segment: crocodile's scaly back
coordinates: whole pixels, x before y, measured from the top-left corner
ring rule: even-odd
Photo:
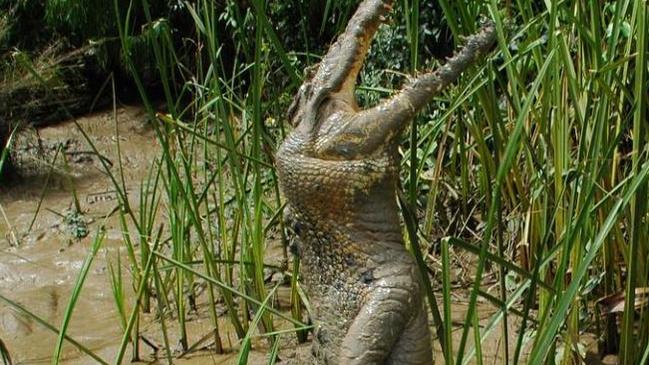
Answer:
[[[298,254],[301,259],[301,278],[312,305],[312,318],[316,327],[314,332],[313,363],[321,364],[432,364],[432,354],[427,313],[422,296],[421,279],[411,256],[404,247],[398,213],[396,194],[399,164],[397,150],[398,137],[417,112],[477,58],[491,47],[496,36],[493,25],[488,23],[480,33],[468,39],[466,47],[436,72],[425,74],[414,80],[395,96],[371,109],[359,111],[353,96],[354,84],[373,35],[391,7],[391,2],[386,0],[367,0],[362,2],[345,31],[332,46],[315,73],[300,89],[289,111],[289,119],[296,127],[277,152],[276,162],[282,191],[289,203],[288,214],[298,238]]]

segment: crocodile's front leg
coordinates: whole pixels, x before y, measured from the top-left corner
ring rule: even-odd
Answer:
[[[313,77],[303,84],[289,111],[289,120],[296,127],[278,150],[276,162],[282,190],[289,203],[300,236],[301,278],[312,304],[312,318],[316,326],[314,333],[314,362],[320,364],[430,364],[432,355],[427,313],[423,302],[421,280],[413,259],[403,245],[396,198],[399,164],[397,150],[398,137],[415,114],[494,43],[496,30],[490,22],[477,34],[468,38],[466,46],[438,70],[418,77],[392,98],[364,111],[359,111],[354,96],[354,84],[373,35],[391,7],[391,0],[365,0],[360,5],[345,31],[332,46]]]
[[[432,355],[427,313],[424,306],[419,277],[413,262],[410,266],[395,261],[394,265],[387,266],[373,284],[368,297],[348,330],[342,343],[339,363],[353,365],[376,364],[401,364],[405,365],[426,364],[432,364]]]

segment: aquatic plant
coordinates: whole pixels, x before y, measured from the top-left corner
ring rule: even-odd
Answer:
[[[498,50],[480,66],[466,73],[457,85],[440,96],[428,112],[419,117],[402,146],[402,187],[400,201],[410,249],[431,284],[426,293],[446,364],[482,363],[485,355],[484,341],[497,336],[500,340],[498,351],[503,363],[568,364],[584,360],[583,333],[595,334],[600,354],[617,353],[622,363],[643,364],[649,359],[649,316],[643,294],[649,286],[647,204],[647,3],[627,0],[597,4],[576,1],[440,2],[436,40],[449,33],[454,45],[476,30],[480,13],[494,19],[498,32]],[[179,338],[183,355],[211,340],[210,349],[221,352],[227,345],[220,336],[224,325],[214,308],[222,301],[227,321],[238,337],[241,363],[245,363],[255,335],[266,337],[272,360],[283,350],[279,336],[293,336],[304,341],[309,303],[300,288],[296,261],[288,256],[280,269],[265,262],[268,246],[275,239],[290,244],[273,163],[274,150],[287,133],[284,112],[303,76],[303,66],[315,63],[329,39],[317,45],[307,23],[296,22],[300,31],[287,35],[276,31],[274,14],[290,14],[298,20],[311,1],[299,1],[285,9],[261,0],[216,2],[199,0],[180,4],[193,20],[193,31],[182,36],[196,57],[183,58],[171,38],[172,26],[148,13],[150,3],[113,1],[121,51],[154,126],[162,151],[143,184],[139,212],[130,206],[119,167],[104,166],[118,192],[123,235],[135,290],[129,292],[114,278],[112,291],[121,310],[123,337],[115,363],[122,361],[130,344],[134,358],[140,358],[140,316],[143,311],[156,311],[167,363],[174,361],[170,338]],[[420,31],[426,5],[416,0],[395,2],[400,11],[369,56],[386,59],[387,70],[365,69],[361,76],[361,100],[368,104],[397,90],[406,71],[442,62],[422,55],[427,41]],[[158,26],[156,36],[148,38],[165,107],[158,111],[136,67],[134,13],[137,9],[149,29]],[[337,34],[357,3],[326,1],[319,24],[325,34]],[[290,315],[272,306],[275,285],[267,282],[266,269],[277,270],[291,282],[292,309]],[[202,299],[207,306],[213,330],[197,336],[187,335],[187,314]],[[454,294],[466,295],[468,304],[461,323],[452,323]],[[389,27],[406,29],[407,54],[396,54],[405,39],[391,39]],[[477,311],[486,302],[492,309],[487,317]],[[281,323],[291,323],[288,330],[277,329]],[[176,321],[177,334],[166,324]]]

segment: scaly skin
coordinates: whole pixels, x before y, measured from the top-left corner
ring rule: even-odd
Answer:
[[[391,8],[391,0],[365,0],[360,5],[345,31],[331,47],[313,76],[302,85],[289,111],[289,119],[296,127],[277,152],[276,161],[282,190],[289,203],[289,216],[299,237],[298,254],[301,259],[301,277],[312,305],[315,326],[312,364],[432,364],[432,353],[427,314],[422,294],[421,279],[413,259],[404,247],[396,200],[399,164],[397,150],[398,137],[419,110],[481,55],[488,51],[495,41],[495,27],[490,22],[477,34],[467,39],[466,46],[437,71],[424,74],[413,80],[393,97],[372,108],[360,111],[354,98],[355,81],[375,32]]]

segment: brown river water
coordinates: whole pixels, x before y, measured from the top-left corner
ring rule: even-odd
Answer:
[[[26,131],[19,140],[17,157],[24,171],[21,182],[0,190],[0,295],[19,304],[57,328],[61,325],[64,313],[79,272],[88,253],[98,226],[105,225],[106,238],[88,274],[70,324],[68,335],[108,362],[113,363],[122,335],[120,321],[111,291],[109,263],[115,264],[120,254],[126,296],[132,295],[128,263],[116,214],[105,218],[118,205],[111,181],[102,171],[99,161],[93,156],[83,136],[74,124],[70,121],[38,130],[42,142],[39,148],[35,131]],[[138,210],[138,191],[151,163],[160,151],[153,130],[145,123],[146,113],[140,107],[120,107],[115,114],[111,111],[96,113],[76,120],[93,141],[100,153],[113,162],[117,161],[115,118],[118,122],[124,177],[133,209]],[[5,343],[15,364],[50,364],[58,336],[29,317],[18,312],[0,300],[0,340]],[[237,364],[239,343],[224,315],[220,320],[222,340],[226,354],[219,355],[209,350],[198,351],[173,360],[174,364]],[[199,311],[189,316],[188,327],[190,343],[196,342],[213,329],[206,306],[199,303]],[[73,205],[73,191],[77,195],[89,235],[80,239],[74,237],[62,217]],[[502,338],[497,332],[482,345],[486,364],[502,364]],[[152,315],[143,315],[140,333],[151,343],[162,347],[159,321]],[[459,290],[454,299],[454,348],[458,343],[467,300],[466,293]],[[62,359],[64,364],[96,364],[94,360],[69,344],[65,344]],[[63,144],[70,172],[64,174],[60,162],[46,184],[49,167],[44,161],[51,160],[58,144]],[[166,363],[162,349],[157,350],[141,341],[141,363]],[[250,355],[248,364],[267,364],[268,342],[261,340],[253,342],[254,351]],[[282,340],[280,356],[293,357],[296,350],[295,337],[287,334]],[[489,304],[480,305],[481,324],[486,323],[495,309]],[[167,320],[170,341],[174,346],[178,343],[174,321]],[[279,260],[281,247],[269,247],[269,260]],[[510,334],[515,337],[518,321],[510,320]],[[286,308],[286,288],[280,288],[285,297],[278,300]],[[436,347],[436,363],[443,364],[443,358]],[[308,351],[307,345],[297,346],[297,353]],[[130,347],[123,363],[131,363]],[[279,328],[288,328],[289,324],[279,322]],[[44,190],[41,207],[35,215]]]
[[[103,223],[106,228],[106,237],[87,277],[70,323],[68,335],[108,362],[112,364],[123,334],[111,289],[108,261],[115,264],[120,254],[126,295],[132,294],[125,251],[116,213],[104,220],[117,204],[111,181],[102,171],[98,160],[92,156],[83,136],[71,121],[38,130],[43,146],[37,147],[36,131],[25,131],[18,140],[18,158],[23,176],[20,182],[0,191],[0,238],[0,295],[18,303],[39,317],[58,328],[63,320],[63,316],[77,277],[90,248],[98,226]],[[160,151],[154,133],[145,123],[146,114],[140,107],[123,107],[115,114],[110,110],[77,119],[101,154],[116,163],[115,115],[118,120],[124,177],[130,192],[129,199],[134,209],[138,209],[138,191],[151,163]],[[15,364],[50,364],[57,338],[54,333],[0,301],[0,339],[5,343]],[[230,364],[236,362],[238,343],[224,316],[221,335],[227,353],[221,356],[208,351],[201,351],[173,361],[179,364]],[[89,233],[86,238],[76,239],[60,217],[73,206],[73,189],[77,195]],[[211,330],[209,316],[199,311],[189,322],[190,339],[195,341]],[[96,364],[95,360],[82,353],[70,344],[65,344],[63,354],[63,364]],[[51,160],[58,144],[63,144],[71,174],[61,173],[62,163],[57,164],[59,170],[51,170],[44,161]],[[143,318],[142,333],[159,346],[159,327],[152,315]],[[151,347],[141,342],[141,356],[145,363],[155,363],[155,357],[164,358],[161,349],[157,355]],[[265,363],[265,345],[261,342],[259,352],[251,353],[250,364]],[[38,214],[31,229],[29,229],[50,171],[52,171]],[[174,333],[173,321],[168,321],[170,335]],[[124,363],[131,362],[129,349]]]

